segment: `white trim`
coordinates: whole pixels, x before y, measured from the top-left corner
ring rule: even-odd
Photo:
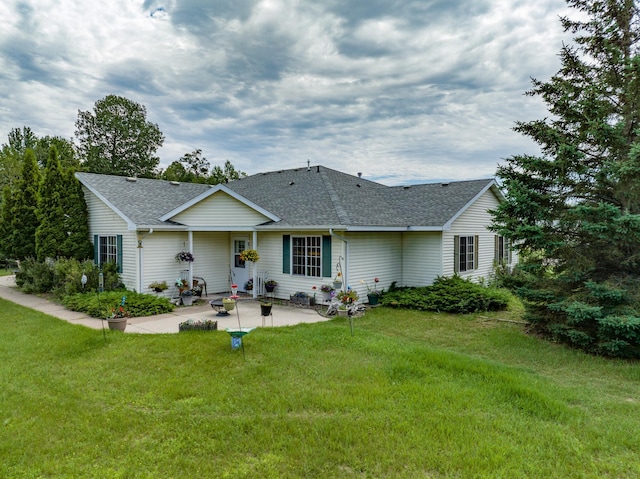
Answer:
[[[159,218],[160,221],[167,221],[178,214],[184,211],[214,194],[220,191],[225,193],[247,206],[260,213],[273,221],[280,221],[281,219],[277,216],[235,192],[224,185],[219,184],[195,197]]]
[[[444,224],[442,230],[450,230],[452,225],[455,220],[471,206],[487,191],[491,188],[497,186],[495,180],[493,180],[485,186],[480,192],[465,205]]]
[[[136,226],[134,222],[123,213],[110,202],[101,194],[94,188],[90,186],[85,183],[75,174],[77,180],[98,198],[123,220],[127,223],[127,230],[134,231],[136,230]]]

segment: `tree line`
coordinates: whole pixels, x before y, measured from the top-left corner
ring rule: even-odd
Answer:
[[[92,246],[89,240],[87,210],[81,187],[73,174],[78,171],[103,174],[161,179],[173,181],[213,184],[225,183],[247,175],[227,160],[222,166],[211,166],[199,148],[187,153],[163,170],[159,168],[159,157],[155,154],[165,140],[157,124],[147,121],[146,107],[121,96],[109,95],[95,103],[91,111],[78,111],[75,134],[76,142],[57,136],[45,136],[39,139],[28,126],[11,129],[7,142],[0,147],[0,257],[16,259],[36,258],[40,260],[61,257],[84,259],[92,256]]]

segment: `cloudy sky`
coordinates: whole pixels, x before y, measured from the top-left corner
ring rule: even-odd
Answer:
[[[39,136],[59,135],[73,140],[78,110],[91,111],[96,101],[110,94],[122,95],[147,107],[147,119],[158,124],[166,139],[158,153],[163,167],[198,147],[213,166],[229,159],[238,169],[250,173],[319,164],[391,185],[437,180],[473,179],[493,176],[499,162],[512,155],[539,151],[531,141],[511,131],[515,121],[545,117],[546,113],[540,101],[522,95],[530,86],[530,77],[546,80],[559,68],[558,51],[571,37],[563,32],[557,18],[568,13],[563,0],[115,0],[104,1],[48,0],[2,0],[0,8],[0,143],[6,143],[10,129],[27,125]]]

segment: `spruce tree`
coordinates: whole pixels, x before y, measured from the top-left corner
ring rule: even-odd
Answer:
[[[547,82],[535,80],[528,94],[539,97],[545,102],[551,115],[544,119],[516,124],[515,130],[531,138],[540,145],[541,155],[513,155],[497,172],[505,190],[506,201],[494,212],[494,230],[509,238],[527,260],[520,290],[527,309],[527,318],[537,330],[553,338],[593,353],[626,357],[640,357],[640,141],[640,58],[638,54],[640,35],[638,10],[633,0],[567,0],[570,6],[580,12],[580,20],[560,18],[564,29],[574,35],[574,43],[560,49],[561,69]]]
[[[67,193],[56,147],[51,145],[49,152],[49,156],[39,190],[38,214],[39,224],[36,230],[36,253],[38,261],[43,261],[47,258],[58,258],[61,254],[61,249],[67,238],[68,233],[64,227],[67,213],[64,209],[64,197]]]
[[[12,222],[11,227],[12,231],[11,240],[11,247],[14,253],[15,258],[21,260],[28,258],[35,258],[36,254],[35,241],[35,233],[39,222],[36,213],[38,202],[38,191],[40,175],[35,156],[33,150],[27,149],[24,155],[21,177],[17,183],[17,187],[14,194],[14,204]]]
[[[0,205],[0,258],[14,258],[16,257],[12,239],[13,231],[14,206],[13,193],[11,187],[5,186],[2,192],[2,202]]]
[[[88,210],[80,182],[76,178],[72,169],[67,169],[64,173],[64,183],[66,187],[66,194],[62,197],[63,210],[65,213],[62,227],[64,232],[66,232],[65,238],[60,248],[60,255],[69,258],[74,258],[80,260],[88,259],[93,257],[93,245],[89,238],[89,229]]]

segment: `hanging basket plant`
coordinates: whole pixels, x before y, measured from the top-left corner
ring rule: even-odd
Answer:
[[[257,262],[260,258],[258,252],[254,249],[249,249],[242,251],[240,254],[240,259],[244,261],[253,262]]]
[[[187,251],[182,251],[177,254],[176,254],[175,258],[177,262],[192,262],[194,261],[194,257],[191,252]]]

